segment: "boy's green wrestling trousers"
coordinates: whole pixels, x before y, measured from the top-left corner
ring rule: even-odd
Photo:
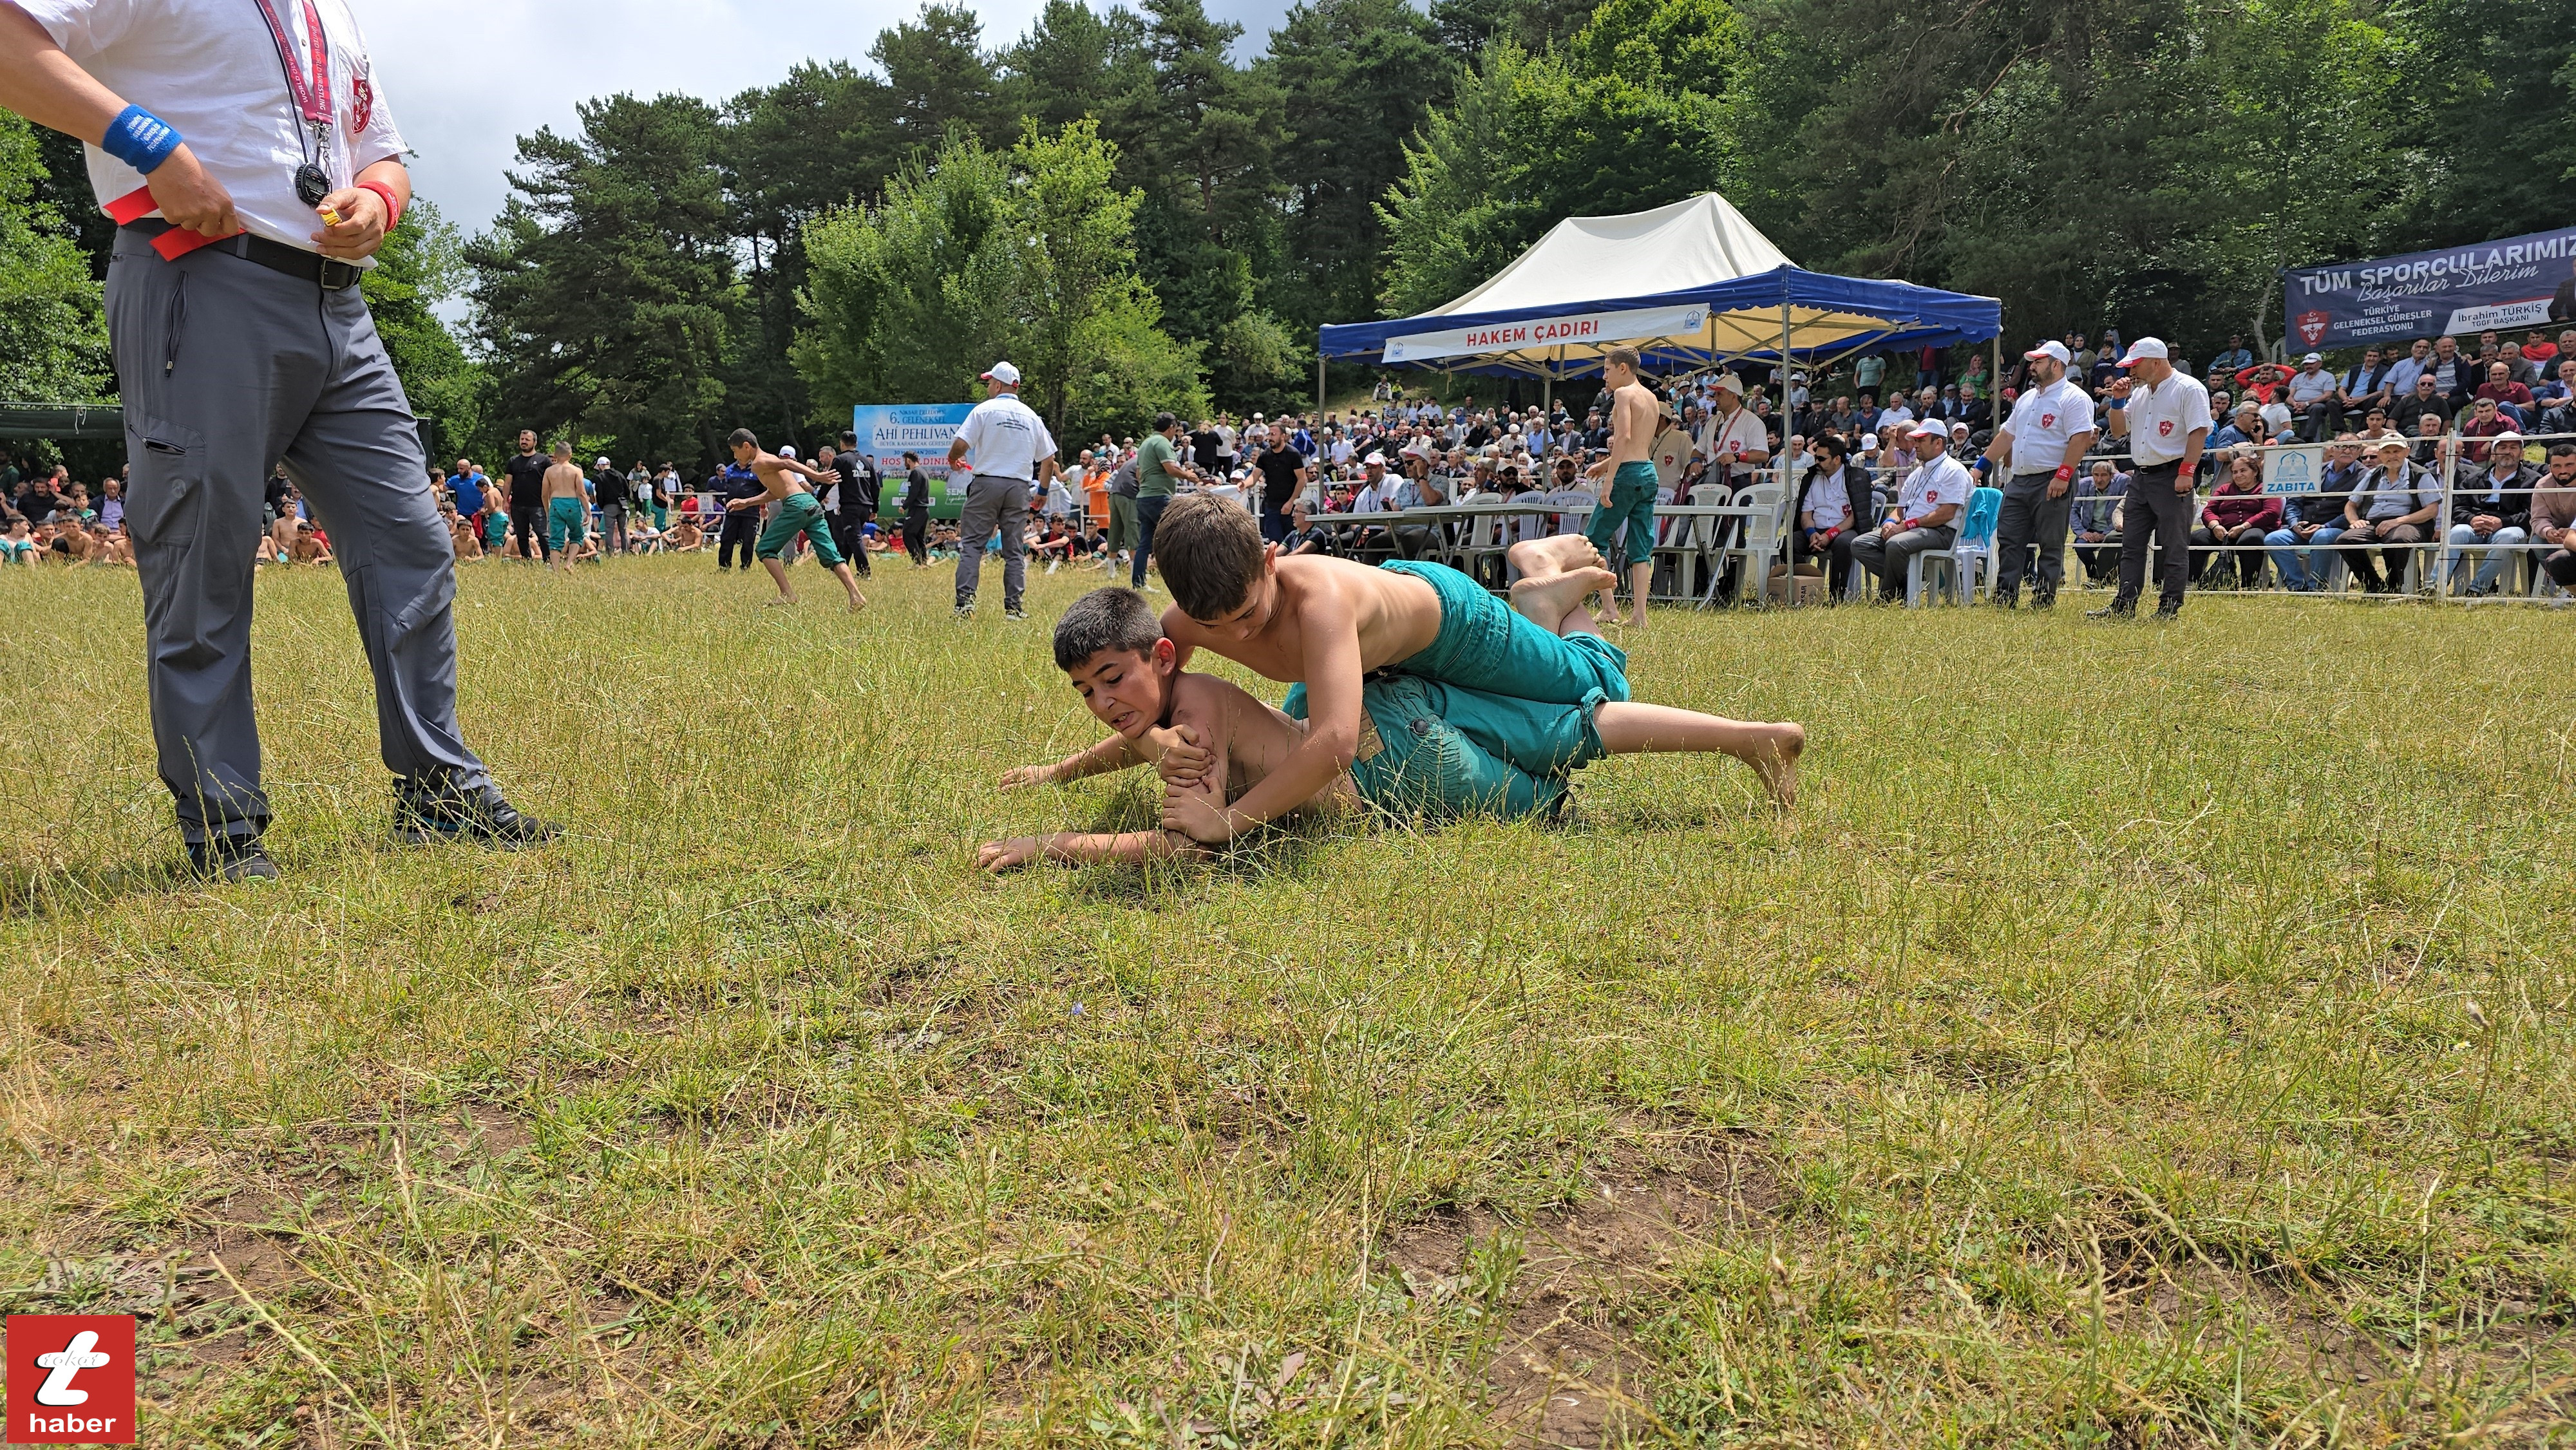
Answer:
[[[759,535],[755,552],[757,559],[768,560],[780,557],[800,531],[805,535],[818,560],[826,570],[835,568],[844,562],[819,503],[810,493],[794,492],[782,499],[776,516],[770,520]]]
[[[1423,578],[1438,593],[1442,610],[1440,630],[1430,647],[1388,667],[1389,671],[1510,698],[1559,705],[1580,705],[1596,693],[1611,701],[1629,700],[1624,651],[1596,635],[1583,633],[1562,637],[1520,615],[1469,576],[1443,564],[1415,561],[1389,561],[1382,568]]]
[[[1606,695],[1597,689],[1578,705],[1560,705],[1487,694],[1408,675],[1373,677],[1362,686],[1363,726],[1350,774],[1364,802],[1397,818],[1445,820],[1474,814],[1506,819],[1555,814],[1568,793],[1570,773],[1606,753],[1595,726],[1595,713]],[[1306,718],[1303,686],[1292,687],[1283,710],[1293,718]]]

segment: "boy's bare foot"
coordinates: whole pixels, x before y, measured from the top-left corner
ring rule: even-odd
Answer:
[[[1558,632],[1567,616],[1580,611],[1587,595],[1617,586],[1616,575],[1594,565],[1545,575],[1534,573],[1511,586],[1510,593],[1514,609],[1551,632]]]
[[[772,598],[764,602],[764,607],[792,607],[798,602],[793,596]]]
[[[1599,566],[1603,561],[1598,551],[1584,535],[1572,534],[1525,540],[1511,546],[1507,551],[1508,564],[1526,578],[1543,578],[1583,568]]]
[[[1761,779],[1777,810],[1785,814],[1794,807],[1798,788],[1799,764],[1805,741],[1804,727],[1796,723],[1782,723],[1771,727],[1772,737],[1769,750],[1746,758]]]

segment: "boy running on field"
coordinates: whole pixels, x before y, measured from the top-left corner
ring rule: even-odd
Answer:
[[[1183,668],[1196,648],[1210,649],[1292,688],[1284,708],[1292,715],[1311,714],[1305,741],[1198,838],[1213,844],[1310,801],[1351,765],[1361,740],[1363,676],[1384,670],[1541,705],[1578,706],[1629,699],[1625,653],[1585,628],[1566,630],[1586,596],[1616,583],[1580,535],[1525,541],[1509,550],[1510,563],[1523,574],[1508,608],[1465,574],[1437,563],[1399,560],[1374,568],[1326,556],[1280,557],[1242,507],[1201,493],[1173,501],[1157,529],[1158,554],[1174,603],[1161,621]]]
[[[803,534],[820,562],[846,587],[849,612],[856,613],[866,605],[851,567],[840,553],[818,501],[802,480],[836,483],[834,474],[762,451],[752,430],[738,428],[727,439],[736,463],[751,470],[765,490],[762,494],[730,501],[728,511],[758,508],[771,499],[779,503],[778,513],[760,533],[755,553],[778,587],[781,597],[768,603],[773,606],[790,606],[797,602],[780,556],[799,533]]]
[[[1754,766],[1777,805],[1793,801],[1804,731],[1795,724],[1746,724],[1679,709],[1599,698],[1577,705],[1544,705],[1401,675],[1371,679],[1363,687],[1360,744],[1349,767],[1283,814],[1338,811],[1364,805],[1399,819],[1484,814],[1507,819],[1554,813],[1566,798],[1571,771],[1605,755],[1661,751],[1726,752]],[[1070,780],[1151,762],[1166,780],[1162,830],[1119,833],[1062,833],[990,842],[979,851],[978,866],[997,872],[1040,859],[1071,863],[1197,855],[1234,804],[1275,779],[1311,738],[1307,722],[1268,707],[1231,683],[1180,670],[1180,654],[1141,595],[1129,589],[1094,590],[1066,611],[1055,632],[1055,657],[1094,715],[1115,732],[1107,741],[1050,766],[1014,768],[1002,777],[1002,788]],[[1561,616],[1568,630],[1588,630],[1591,616],[1579,606]]]

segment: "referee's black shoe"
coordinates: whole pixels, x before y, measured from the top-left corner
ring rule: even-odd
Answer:
[[[401,845],[421,845],[439,841],[470,841],[506,850],[546,844],[561,834],[556,825],[521,814],[489,783],[469,788],[459,787],[449,775],[397,779],[394,838]]]
[[[230,883],[252,880],[277,880],[281,873],[265,851],[259,836],[223,834],[209,837],[206,841],[186,843],[186,852],[192,873],[202,878]]]

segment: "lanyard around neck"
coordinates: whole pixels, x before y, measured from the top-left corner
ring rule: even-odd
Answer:
[[[299,115],[319,133],[326,135],[332,114],[327,35],[312,0],[303,0],[310,58],[310,79],[298,64],[293,37],[271,0],[255,0],[275,44]]]

